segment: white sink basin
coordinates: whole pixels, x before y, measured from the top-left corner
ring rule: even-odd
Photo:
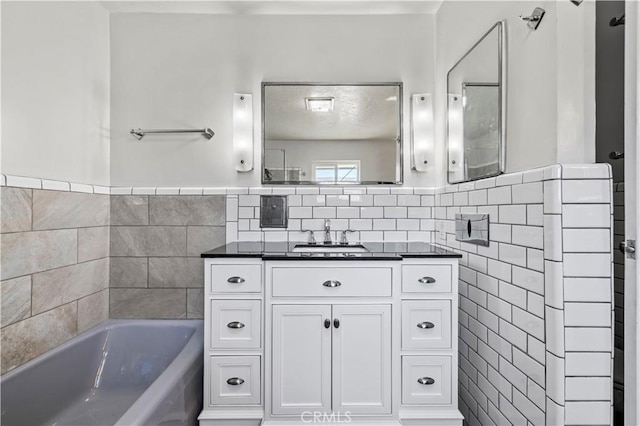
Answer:
[[[365,253],[370,251],[367,248],[361,245],[343,245],[345,246],[337,245],[313,245],[297,244],[292,250],[292,252],[297,253]]]

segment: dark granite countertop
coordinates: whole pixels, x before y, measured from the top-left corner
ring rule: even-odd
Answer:
[[[285,242],[233,242],[200,254],[202,258],[260,258],[264,260],[401,260],[405,258],[462,258],[460,254],[438,246],[421,242],[366,242],[361,244],[369,250],[364,253],[306,253],[292,252],[295,245],[305,243]]]

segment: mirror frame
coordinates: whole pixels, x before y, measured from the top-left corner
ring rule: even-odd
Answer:
[[[303,82],[267,82],[263,81],[261,84],[261,162],[260,166],[261,180],[262,185],[318,186],[363,185],[402,185],[404,181],[404,109],[403,86],[403,82],[368,82],[346,83],[325,83]],[[398,180],[394,182],[363,181],[355,182],[329,182],[301,181],[293,183],[283,181],[279,182],[265,181],[265,88],[268,86],[396,86],[398,89],[398,95],[399,145],[399,164],[396,164],[397,171],[399,170]]]
[[[449,81],[449,77],[454,68],[458,65],[483,41],[490,35],[495,28],[498,28],[498,56],[499,64],[498,68],[499,92],[499,99],[500,113],[498,118],[500,131],[499,140],[499,168],[498,173],[480,177],[473,179],[463,178],[463,180],[452,182],[450,178],[449,168],[450,164],[449,135],[449,118],[448,103],[446,109],[446,146],[447,162],[446,167],[447,183],[454,184],[478,180],[496,176],[504,173],[506,169],[506,105],[507,76],[506,55],[506,21],[502,20],[497,22],[481,36],[479,40],[451,67],[447,73],[446,96],[450,93]]]

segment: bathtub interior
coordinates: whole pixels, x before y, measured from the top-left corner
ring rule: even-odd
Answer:
[[[124,326],[114,325],[81,337],[74,344],[63,347],[3,376],[1,390],[2,415],[0,420],[3,425],[27,426],[40,425],[113,425],[122,415],[158,377],[175,358],[194,333],[194,328],[187,326],[157,326],[128,324]]]

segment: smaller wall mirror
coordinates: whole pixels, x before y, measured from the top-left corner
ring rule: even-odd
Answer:
[[[475,180],[500,174],[505,171],[505,135],[506,63],[503,22],[498,22],[452,67],[447,76],[447,92],[448,96],[447,121],[448,183],[454,183]]]
[[[264,82],[262,88],[262,115],[263,121],[262,144],[262,184],[402,184],[402,83],[340,84],[270,83]]]

